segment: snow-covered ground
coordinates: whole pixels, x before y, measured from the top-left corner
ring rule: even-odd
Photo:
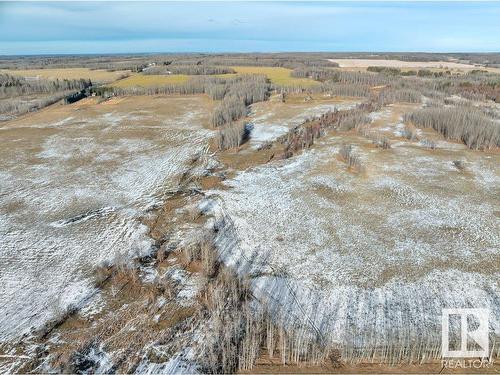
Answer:
[[[499,334],[500,295],[498,287],[500,256],[498,154],[471,151],[461,144],[448,142],[428,129],[416,129],[418,136],[436,140],[437,150],[423,148],[421,141],[402,138],[402,107],[390,106],[371,115],[371,130],[390,138],[391,150],[377,149],[369,138],[353,133],[327,135],[316,142],[313,148],[286,160],[253,167],[224,182],[229,189],[213,189],[198,207],[217,228],[216,244],[225,262],[243,274],[251,274],[255,295],[277,313],[286,315],[288,322],[305,322],[329,341],[362,348],[401,346],[415,340],[425,346],[440,345],[442,307],[486,307],[491,310],[490,325]],[[211,112],[201,97],[140,99],[134,96],[116,104],[56,108],[1,127],[0,184],[0,341],[15,337],[63,313],[69,304],[83,301],[80,316],[91,318],[107,307],[102,295],[95,291],[91,279],[95,266],[116,256],[144,254],[152,249],[147,227],[140,220],[150,208],[164,201],[165,193],[176,188],[180,175],[190,166],[193,156],[203,149],[211,133],[202,127]],[[252,105],[251,154],[262,143],[274,139],[304,120],[330,110],[351,108],[356,102],[287,105],[265,102]],[[159,364],[144,357],[136,371],[141,373],[176,372],[194,373],[197,369],[194,351],[199,334],[183,330],[182,349],[174,355],[159,343],[153,345],[168,361]],[[203,284],[203,278],[173,263],[165,270],[144,268],[143,282],[152,282],[160,276],[177,282],[175,304],[189,308]],[[353,174],[337,156],[342,143],[350,143],[365,168],[362,174]],[[195,239],[200,228],[187,224],[169,236],[182,248]],[[99,371],[109,369],[113,352],[96,346],[88,355],[100,364]],[[160,309],[166,302],[162,295],[156,302]],[[453,162],[459,160],[465,168],[460,171]],[[158,320],[156,312],[150,318]]]
[[[396,345],[418,339],[425,345],[439,345],[441,332],[441,309],[445,307],[485,307],[491,310],[490,322],[492,329],[499,335],[500,292],[498,287],[500,256],[500,239],[498,222],[500,177],[498,168],[499,156],[455,147],[452,143],[436,152],[416,147],[417,142],[401,141],[388,150],[369,147],[369,141],[360,136],[332,136],[317,143],[315,148],[288,160],[268,164],[242,172],[226,184],[232,188],[213,192],[218,198],[218,214],[226,229],[219,231],[218,246],[228,264],[235,266],[242,272],[261,276],[254,278],[256,294],[263,299],[268,299],[300,320],[309,321],[331,341],[359,347],[382,347],[387,344]],[[336,156],[343,142],[353,143],[366,169],[366,175],[352,174]],[[460,172],[453,165],[453,160],[463,160],[467,172]],[[397,127],[395,123],[390,125],[392,133]]]
[[[366,68],[370,66],[397,67],[395,68],[436,68],[457,69],[470,70],[477,69],[477,67],[471,64],[467,64],[448,61],[425,61],[420,62],[414,61],[406,61],[386,59],[329,59],[329,61],[338,63],[340,67],[357,68]]]
[[[291,104],[271,103],[267,102],[261,103],[257,103],[252,106],[252,111],[249,116],[249,120],[252,127],[249,141],[252,148],[256,149],[263,144],[275,140],[280,136],[287,133],[290,129],[302,123],[307,119],[316,117],[329,111],[340,110],[346,110],[354,107],[360,102],[353,100],[346,100],[342,102],[331,102],[310,104],[306,103],[298,104]],[[276,106],[274,110],[270,110],[267,107],[274,104]]]
[[[148,208],[162,201],[164,192],[175,188],[181,173],[187,169],[193,156],[203,149],[210,135],[202,126],[209,112],[204,98],[149,99],[158,109],[151,107],[143,108],[138,98],[115,105],[101,104],[88,107],[66,106],[61,110],[57,107],[23,120],[6,124],[0,128],[1,149],[0,154],[0,340],[17,337],[32,328],[39,326],[63,313],[69,304],[76,304],[93,291],[91,276],[96,265],[105,260],[113,260],[118,254],[133,255],[147,253],[151,246],[146,227],[138,220]]]

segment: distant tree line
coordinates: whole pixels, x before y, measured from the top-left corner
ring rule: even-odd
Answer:
[[[84,90],[88,89],[92,84],[90,80],[49,80],[43,79],[29,80],[23,77],[6,74],[0,74],[0,113],[3,119],[37,110],[66,98],[70,100],[77,100]]]
[[[201,94],[205,93],[211,96],[213,100],[218,100],[222,99],[226,92],[228,86],[231,80],[240,79],[237,77],[227,78],[223,78],[207,76],[194,76],[184,83],[176,84],[168,84],[144,87],[143,86],[121,87],[116,87],[102,86],[93,90],[99,95],[117,95],[121,96],[128,95],[140,95],[179,94],[184,95]]]
[[[309,78],[318,81],[322,81],[333,80],[338,79],[338,72],[331,69],[327,69],[316,67],[301,67],[293,70],[290,75],[296,78]]]
[[[193,65],[167,65],[165,66],[156,66],[150,67],[143,69],[143,73],[149,75],[181,74],[188,75],[212,75],[223,74],[236,73],[233,68],[217,66]]]
[[[343,53],[339,52],[333,53],[319,53],[250,53],[228,54],[178,53],[152,55],[124,54],[78,56],[6,56],[0,57],[0,69],[32,69],[55,68],[84,67],[91,69],[120,70],[140,71],[149,66],[166,64],[189,65],[216,65],[229,66],[236,65],[259,66],[280,66],[293,69],[300,67],[314,66],[319,67],[326,66],[333,67],[338,65],[327,60],[338,58],[394,59],[404,61],[443,61],[458,62],[484,65],[482,66],[500,67],[500,53],[360,53]]]
[[[29,80],[23,77],[20,77],[7,74],[0,74],[0,97],[11,97],[34,94],[51,94],[63,91],[72,90],[81,90],[91,86],[92,84],[90,80],[81,79],[77,80],[66,80],[68,79],[60,80],[44,80],[46,79]]]
[[[136,55],[68,56],[13,56],[0,58],[0,69],[26,69],[71,68],[82,67],[92,69],[102,69],[111,71],[128,70],[139,72],[152,66],[183,65],[228,66],[270,66],[292,68],[304,66],[325,66],[334,67],[339,65],[327,60],[334,57],[330,54],[314,53],[258,53],[236,54],[216,54],[212,55],[197,53],[180,53],[182,54]]]
[[[407,76],[430,77],[438,77],[449,76],[452,74],[450,70],[444,71],[432,71],[427,69],[411,70],[404,71],[398,68],[393,67],[377,66],[369,66],[367,69],[368,72],[374,72],[383,74],[387,75],[400,76]]]
[[[426,70],[420,70],[416,72],[399,73],[400,69],[372,68],[370,72],[341,71],[334,69],[327,69],[314,67],[308,68],[301,67],[292,71],[291,75],[298,78],[310,78],[321,82],[323,84],[314,86],[307,85],[279,86],[273,87],[279,92],[289,93],[296,92],[329,92],[333,95],[362,96],[368,96],[371,87],[384,87],[386,98],[393,97],[395,101],[399,97],[405,96],[407,102],[419,102],[422,96],[442,101],[450,95],[457,95],[470,100],[492,100],[500,103],[500,75],[482,70],[474,70],[466,74],[458,75],[449,75],[442,72],[436,73]],[[388,90],[397,90],[397,93],[389,94]]]
[[[370,85],[356,84],[338,83],[331,81],[327,81],[322,85],[314,90],[314,91],[327,93],[333,96],[363,97],[369,97],[371,94]]]

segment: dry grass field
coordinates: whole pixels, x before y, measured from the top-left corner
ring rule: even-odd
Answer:
[[[239,74],[258,74],[265,75],[273,83],[277,85],[288,86],[293,86],[297,85],[304,86],[311,86],[316,85],[319,83],[311,79],[303,78],[295,78],[290,76],[291,70],[289,69],[278,67],[264,67],[242,66],[234,66],[232,68],[238,73],[234,74],[221,74],[215,75],[216,77],[227,78],[235,77]],[[192,76],[180,74],[164,75],[156,75],[132,74],[130,77],[114,82],[112,86],[115,87],[124,88],[137,86],[144,87],[149,87],[173,84],[181,84],[186,82]]]
[[[498,75],[482,71],[466,74],[477,66],[447,62],[411,62],[369,59],[337,60],[339,69],[327,64],[328,55],[311,61],[259,57],[242,61],[218,56],[220,66],[231,66],[236,72],[214,76],[240,79],[207,79],[196,75],[131,73],[120,80],[120,73],[79,68],[8,71],[41,78],[100,78],[108,84],[85,88],[73,102],[66,98],[0,123],[0,281],[0,298],[5,301],[0,316],[0,373],[281,373],[448,372],[440,367],[441,311],[445,306],[487,306],[493,311],[499,310],[498,271],[500,238],[498,232],[500,169],[500,112]],[[34,98],[46,89],[5,76],[3,87],[4,95],[15,98],[28,90]],[[452,74],[408,75],[364,72],[370,66],[396,67],[402,70],[452,70]],[[498,317],[491,315],[491,336],[498,345]],[[162,62],[146,60],[129,68],[135,72]],[[184,64],[192,63],[196,56],[186,56]],[[210,65],[205,56],[195,63]]]
[[[95,82],[100,82],[105,83],[112,82],[129,73],[129,71],[112,71],[112,72],[104,70],[93,70],[85,68],[67,68],[61,69],[39,69],[17,70],[0,70],[0,73],[5,73],[13,75],[17,75],[29,78],[58,79],[89,79]]]
[[[370,66],[378,66],[400,68],[412,68],[421,69],[430,68],[463,69],[468,70],[477,69],[477,66],[466,64],[447,61],[436,61],[420,62],[396,60],[380,59],[330,59],[330,61],[338,63],[340,68],[366,68]]]
[[[500,68],[486,67],[449,61],[427,61],[423,62],[413,61],[407,61],[384,59],[329,59],[329,61],[338,63],[340,69],[348,71],[366,71],[367,68],[371,66],[395,68],[399,68],[403,71],[425,69],[433,71],[450,71],[458,73],[465,73],[477,69],[486,70],[490,72],[500,73]]]
[[[206,129],[213,103],[205,96],[136,97],[116,98],[100,103],[94,98],[88,98],[70,105],[56,104],[36,113],[3,123],[0,127],[0,183],[2,187],[0,198],[0,250],[0,280],[3,286],[0,292],[1,299],[11,301],[2,308],[0,339],[42,322],[69,301],[58,300],[57,294],[62,290],[70,291],[75,299],[92,292],[88,281],[92,276],[92,270],[100,261],[128,248],[148,252],[150,244],[145,228],[136,218],[149,206],[157,202],[164,192],[176,187],[179,176],[189,164],[191,159],[209,141],[210,133]],[[85,233],[90,229],[93,235],[86,239]],[[27,273],[18,273],[21,266]],[[65,272],[72,272],[70,279]],[[32,240],[37,237],[37,246]]]
[[[267,76],[271,81],[273,83],[277,85],[288,86],[300,85],[303,86],[311,85],[312,86],[319,83],[311,79],[301,78],[295,78],[290,76],[291,70],[286,68],[278,67],[264,67],[242,66],[234,66],[232,67],[237,73],[248,74],[262,74]]]

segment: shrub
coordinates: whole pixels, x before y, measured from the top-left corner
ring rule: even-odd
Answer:
[[[401,136],[411,141],[417,139],[416,133],[415,133],[413,129],[407,126],[401,131]]]
[[[421,144],[425,147],[430,149],[433,150],[436,148],[436,143],[431,140],[425,139],[421,141]]]
[[[347,164],[349,168],[357,172],[362,172],[363,168],[361,161],[359,158],[353,151],[352,145],[348,144],[343,144],[340,149],[339,154],[342,160]]]
[[[463,161],[459,160],[455,160],[454,162],[453,160],[453,165],[460,171],[464,171],[465,169],[465,163]]]
[[[373,144],[380,148],[385,149],[390,149],[391,147],[391,145],[389,140],[387,137],[378,135],[375,139],[372,140]]]
[[[425,69],[420,69],[422,70],[418,70],[417,75],[420,77],[432,77],[433,75],[432,71]]]
[[[413,76],[417,75],[417,71],[412,70],[408,70],[410,71],[401,72],[401,75],[404,76]]]

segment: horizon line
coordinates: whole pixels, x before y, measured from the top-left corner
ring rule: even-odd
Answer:
[[[285,54],[289,53],[300,54],[379,54],[460,54],[500,54],[500,51],[474,51],[405,51],[377,51],[375,50],[357,51],[293,51],[253,51],[249,52],[227,51],[214,51],[210,52],[198,51],[183,52],[179,51],[169,52],[165,51],[145,52],[120,52],[98,53],[62,53],[32,54],[28,53],[24,54],[0,54],[0,58],[9,57],[30,57],[75,56],[109,56],[132,55],[175,55],[173,54],[181,55],[198,54],[209,55],[224,54],[228,55],[249,54]]]

